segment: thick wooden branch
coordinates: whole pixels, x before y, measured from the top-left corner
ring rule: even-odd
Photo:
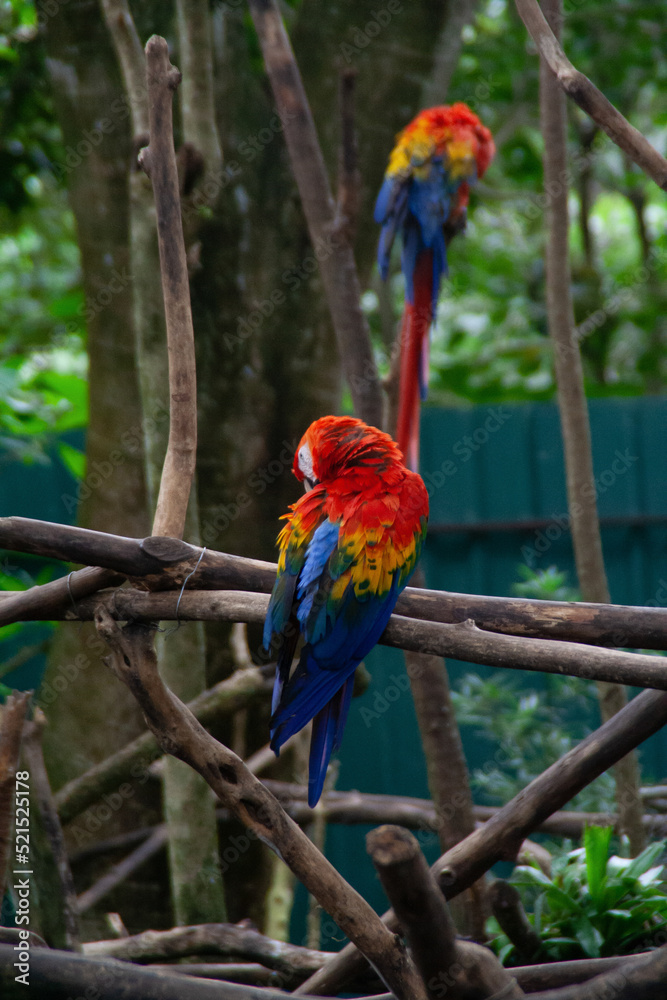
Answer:
[[[412,956],[432,999],[440,1000],[444,985],[453,1000],[462,1000],[471,996],[488,997],[499,992],[508,1000],[525,995],[509,972],[504,969],[494,955],[484,948],[468,943],[463,947],[456,941],[456,929],[443,896],[413,835],[400,827],[384,826],[370,832],[366,839],[367,849],[408,943]]]
[[[448,973],[456,961],[456,929],[443,896],[434,880],[416,840],[412,834],[398,826],[380,826],[366,836],[366,846],[384,890],[392,904],[414,960],[425,984],[433,979],[440,984],[442,972]],[[429,987],[429,996],[433,996],[433,988]]]
[[[548,64],[565,93],[580,106],[601,129],[660,187],[667,190],[667,160],[657,152],[640,132],[632,126],[587,77],[576,69],[568,59],[535,0],[515,0],[518,12],[541,55]]]
[[[24,721],[29,705],[32,692],[10,694],[0,711],[0,900],[4,897],[6,873],[8,869],[8,863],[13,845],[11,840],[13,821],[15,814],[15,796],[27,793],[20,790],[16,783],[16,775],[19,759]]]
[[[533,1000],[597,1000],[608,997],[614,1000],[664,1000],[667,977],[667,946],[663,946],[637,961],[633,959],[611,971],[602,974],[582,984],[532,994]]]
[[[130,963],[84,957],[67,952],[41,948],[30,951],[29,988],[15,980],[17,970],[12,966],[16,959],[16,953],[11,945],[0,945],[0,993],[4,1000],[19,1000],[28,996],[46,1000],[67,1000],[72,997],[137,998],[144,1000],[258,1000],[258,995],[264,1000],[285,1000],[285,992],[275,989],[267,989],[258,994],[257,987],[216,981],[211,981],[154,971]]]
[[[399,1000],[422,994],[420,983],[398,943],[371,908],[318,851],[303,832],[284,812],[276,800],[235,754],[214,739],[163,683],[158,673],[151,631],[144,626],[128,625],[122,631],[104,608],[100,608],[96,618],[97,629],[112,651],[110,666],[136,697],[152,730],[163,750],[186,762],[203,776],[223,803],[251,832],[274,850],[343,930],[360,948]]]
[[[667,663],[665,658],[648,654],[628,653],[575,643],[512,636],[481,630],[471,621],[454,624],[430,622],[393,615],[379,643],[399,648],[504,668],[538,671],[667,690]],[[221,593],[148,594],[129,590],[119,590],[103,600],[110,616],[120,620],[148,621],[167,620],[171,618],[263,623],[270,598],[265,595],[233,591]],[[93,618],[98,597],[79,604],[80,617]]]
[[[123,576],[111,570],[88,566],[44,585],[36,585],[25,591],[15,592],[6,592],[0,596],[0,626],[17,621],[44,620],[59,619],[76,605],[76,601],[103,588],[121,584],[125,580]]]
[[[450,898],[471,884],[499,860],[514,859],[522,842],[548,816],[553,814],[590,782],[667,723],[667,693],[647,690],[635,698],[621,711],[533,781],[483,826],[442,856],[432,867],[446,896]],[[356,949],[348,944],[330,963],[299,987],[297,993],[335,993],[350,976],[357,975],[363,963]],[[398,926],[393,912],[389,911],[382,919],[395,930]]]
[[[132,578],[150,590],[180,588],[199,562],[199,566],[187,584],[188,589],[233,589],[270,593],[275,579],[276,565],[188,545],[179,539],[154,538],[136,539],[65,525],[19,517],[0,518],[0,548],[100,566]],[[667,650],[667,608],[661,608],[547,601],[462,594],[407,587],[396,604],[397,614],[446,624],[474,620],[480,628],[508,634],[568,640],[606,646],[621,646]],[[0,625],[19,620],[53,619],[64,616],[72,603],[64,580],[7,596],[0,595]],[[47,589],[57,585],[62,602],[60,611]],[[42,610],[38,598],[43,592],[46,598]],[[69,578],[74,589],[78,573]],[[4,612],[12,600],[12,615]],[[95,570],[78,571],[82,576]]]
[[[350,387],[356,416],[375,426],[382,427],[382,391],[373,354],[368,325],[360,306],[361,289],[351,246],[341,231],[337,231],[334,202],[317,133],[294,54],[275,0],[249,0],[249,6],[262,50],[266,69],[283,126],[284,135],[313,247],[318,260],[343,367]]]
[[[193,329],[186,255],[183,234],[178,174],[173,142],[172,113],[173,94],[181,79],[181,73],[170,64],[167,42],[159,36],[152,36],[146,46],[146,73],[149,101],[150,144],[140,152],[139,162],[152,181],[157,215],[158,240],[169,357],[170,424],[169,437],[153,526],[153,535],[179,537],[183,534],[189,497],[195,470],[197,434],[196,375]]]

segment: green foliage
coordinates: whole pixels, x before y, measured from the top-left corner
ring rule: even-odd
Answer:
[[[595,685],[579,679],[554,675],[519,675],[508,680],[507,672],[497,672],[487,679],[472,673],[465,674],[454,687],[452,696],[459,725],[473,729],[476,739],[490,742],[492,748],[485,766],[471,770],[471,784],[477,795],[491,804],[502,805],[519,793],[523,788],[588,735],[599,722]],[[571,808],[589,811],[614,811],[614,785],[610,774],[604,773],[572,800]]]
[[[523,563],[516,568],[523,581],[513,584],[512,591],[518,597],[557,601],[577,601],[581,599],[578,590],[570,586],[567,581],[567,571],[561,571],[555,566],[551,566],[545,569],[534,570]]]
[[[430,403],[451,405],[463,399],[476,403],[553,399],[555,394],[552,353],[546,327],[544,258],[545,202],[542,190],[542,141],[539,129],[538,60],[525,41],[526,33],[512,2],[487,0],[479,8],[474,24],[463,29],[464,47],[446,99],[466,101],[491,129],[499,149],[488,172],[472,193],[467,232],[454,240],[449,250],[450,278],[444,283],[432,337]],[[569,101],[570,206],[572,287],[575,317],[589,395],[629,395],[664,389],[667,372],[664,347],[667,340],[667,210],[662,192],[625,158],[607,137],[590,126],[588,118]],[[576,64],[662,152],[666,117],[663,95],[667,72],[663,5],[656,0],[641,4],[641,17],[632,5],[610,5],[601,0],[590,0],[585,5],[565,3],[564,48]],[[395,314],[402,310],[402,281],[398,275],[393,284]],[[369,315],[376,332],[380,324],[377,307]]]
[[[0,445],[4,452],[4,461],[18,458],[24,461],[49,461],[48,450],[55,437],[65,431],[86,427],[87,420],[87,388],[85,376],[85,358],[75,337],[71,347],[70,340],[63,340],[60,346],[26,356],[15,353],[0,363]],[[81,474],[83,456],[69,445],[59,442],[58,448],[65,463],[75,475]]]
[[[542,951],[535,957],[537,961],[589,958],[626,954],[653,947],[656,933],[667,924],[667,898],[663,878],[664,865],[659,861],[665,854],[665,840],[651,844],[635,860],[609,855],[612,832],[610,827],[590,827],[585,830],[583,846],[553,859],[551,878],[535,866],[519,866],[510,880],[520,891],[524,904],[532,910],[528,917],[542,939]],[[494,935],[491,945],[505,963],[512,964],[514,947],[493,919],[489,926]]]

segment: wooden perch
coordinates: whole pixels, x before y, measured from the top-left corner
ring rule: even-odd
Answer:
[[[443,896],[413,835],[400,827],[384,826],[370,832],[366,837],[367,849],[406,938],[411,954],[432,1000],[442,997],[444,987],[453,1000],[463,1000],[469,996],[490,997],[499,993],[508,1000],[525,995],[511,975],[489,950],[470,942],[457,943],[456,929]]]
[[[0,518],[0,548],[104,567],[135,580],[148,590],[180,589],[188,575],[198,568],[187,583],[188,589],[232,589],[270,593],[275,579],[277,564],[202,549],[177,539],[154,538],[136,539],[65,525],[19,517]],[[606,646],[624,646],[651,649],[667,649],[667,608],[639,607],[469,595],[407,587],[398,600],[395,613],[430,621],[454,623],[472,619],[482,629],[516,635],[568,640]],[[73,605],[63,579],[22,592],[0,597],[0,625],[19,620],[55,619],[66,615]],[[63,610],[58,612],[50,589],[58,584]],[[47,598],[44,609],[40,609],[38,596],[44,592]],[[12,614],[5,612],[12,602]],[[94,573],[90,568],[79,573]]]
[[[111,570],[88,566],[58,579],[42,585],[36,585],[25,591],[0,593],[0,627],[15,621],[46,620],[58,619],[76,604],[77,600],[94,593],[104,588],[120,584],[125,580],[123,576]]]
[[[152,180],[157,216],[158,240],[169,359],[170,424],[169,437],[153,526],[153,535],[179,537],[183,534],[189,497],[195,470],[197,435],[196,378],[194,343],[187,264],[183,235],[178,174],[173,141],[172,112],[173,94],[181,79],[181,73],[170,64],[167,42],[159,36],[152,36],[146,46],[146,72],[147,76],[150,144],[139,153],[139,163]]]
[[[446,896],[450,898],[472,883],[499,860],[514,859],[522,842],[548,816],[554,813],[596,777],[667,723],[667,693],[646,691],[635,698],[615,716],[535,779],[483,826],[442,856],[432,867]],[[335,994],[349,977],[358,975],[363,962],[356,948],[348,944],[330,963],[299,987],[295,993]],[[387,926],[395,930],[398,926],[393,912],[389,911],[382,917]]]
[[[667,690],[667,667],[664,658],[641,653],[628,653],[575,643],[512,636],[481,630],[471,621],[454,624],[430,622],[393,615],[379,642],[389,646],[503,668],[529,670],[609,681]],[[258,623],[264,623],[269,596],[234,591],[212,594],[208,592],[189,592],[182,594],[150,594],[129,590],[121,590],[106,596],[103,602],[109,615],[118,620],[148,622],[173,618]],[[99,596],[78,604],[79,617],[90,619],[94,616]]]
[[[390,933],[371,908],[318,851],[296,824],[287,817],[277,801],[249,771],[238,757],[211,736],[180,701],[166,688],[158,674],[150,629],[140,625],[128,625],[122,631],[104,608],[100,608],[96,617],[97,628],[112,650],[110,665],[119,678],[127,684],[141,706],[147,722],[163,749],[187,763],[202,775],[223,803],[251,832],[275,851],[344,931],[361,949],[399,1000],[414,995],[419,985],[413,970]]]
[[[667,190],[667,160],[657,152],[640,132],[632,126],[587,77],[576,69],[568,59],[535,0],[515,0],[518,12],[541,55],[548,64],[566,94],[579,105],[602,130],[662,189]]]
[[[284,135],[313,247],[318,260],[343,367],[350,387],[356,416],[377,427],[382,427],[382,392],[372,349],[368,325],[360,305],[361,289],[351,246],[341,231],[337,231],[334,202],[317,133],[294,54],[275,0],[249,0],[249,7],[261,46],[266,69],[283,126]]]

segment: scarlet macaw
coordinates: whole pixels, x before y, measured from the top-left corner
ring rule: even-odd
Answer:
[[[490,132],[463,102],[447,105],[424,110],[398,135],[375,207],[374,218],[382,227],[378,250],[378,264],[383,281],[387,279],[391,248],[397,232],[402,235],[402,269],[404,274],[406,299],[402,323],[397,440],[409,466],[416,471],[418,459],[420,397],[425,399],[428,368],[428,331],[436,308],[442,274],[447,274],[446,247],[451,238],[464,227],[470,184],[483,175],[493,158],[495,148]]]
[[[314,719],[310,751],[308,803],[312,808],[319,800],[331,752],[339,748],[351,699],[355,668],[381,637],[399,595],[415,568],[426,532],[429,499],[422,478],[406,468],[396,443],[386,434],[353,417],[324,416],[310,425],[299,445],[292,468],[298,480],[303,481],[307,492],[290,509],[278,538],[280,552],[277,577],[270,600],[264,630],[264,647],[280,646],[272,703],[271,746],[277,755],[287,739]],[[300,637],[304,640],[298,664],[290,678],[290,666]]]

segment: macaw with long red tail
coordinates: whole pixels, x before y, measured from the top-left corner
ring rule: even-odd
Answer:
[[[463,102],[448,106],[440,106],[421,111],[398,136],[375,207],[374,220],[382,225],[378,251],[379,269],[384,280],[388,274],[390,253],[397,231],[402,235],[402,268],[405,279],[405,307],[402,321],[397,441],[411,469],[417,470],[420,398],[425,399],[428,367],[428,332],[435,312],[442,275],[447,273],[446,247],[453,236],[464,227],[470,185],[484,174],[496,150],[490,132]]]
[[[271,747],[277,754],[286,740],[313,719],[310,753],[308,803],[312,807],[319,801],[331,753],[339,748],[350,704],[356,667],[381,637],[399,595],[415,568],[426,532],[429,499],[422,478],[406,468],[396,443],[385,433],[350,416],[326,416],[312,423],[300,442],[292,469],[307,491],[290,509],[278,538],[279,552],[278,571],[264,626],[264,646],[279,648],[271,721]],[[299,638],[304,641],[294,673],[289,673]]]

